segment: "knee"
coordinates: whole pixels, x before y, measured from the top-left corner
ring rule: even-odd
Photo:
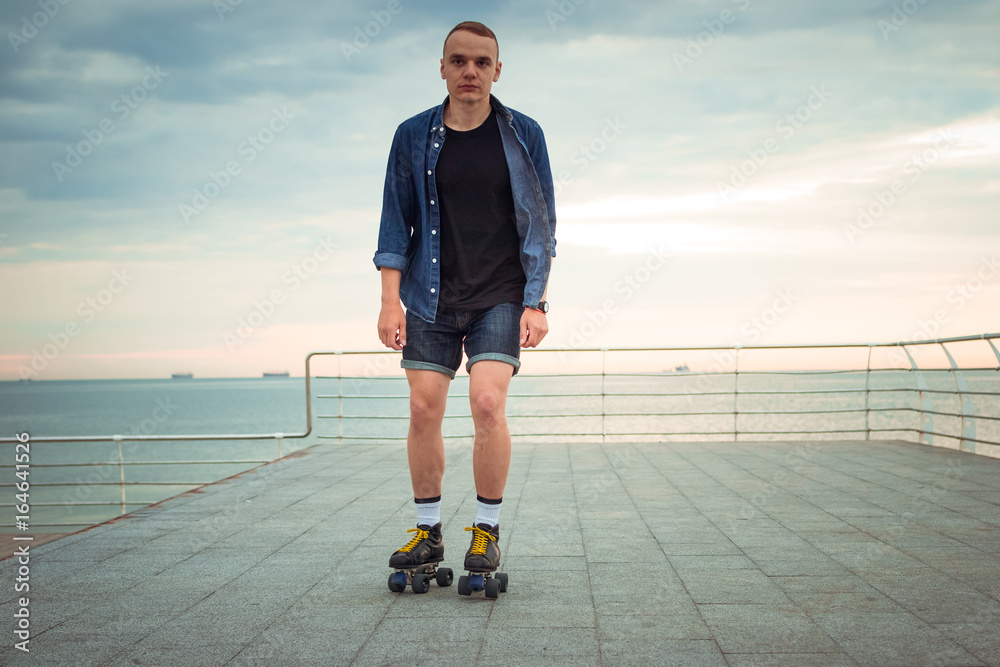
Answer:
[[[438,405],[434,402],[419,396],[411,396],[410,401],[410,415],[411,425],[417,429],[436,427],[443,418],[443,407]]]
[[[488,428],[505,422],[505,405],[504,396],[495,392],[481,392],[473,398],[471,406],[473,419],[477,425]]]

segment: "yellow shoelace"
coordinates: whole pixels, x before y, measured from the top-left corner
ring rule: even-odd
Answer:
[[[478,555],[485,555],[488,542],[493,539],[493,536],[489,533],[475,526],[473,527],[466,527],[464,531],[473,531],[474,533],[473,542],[470,551],[471,554]]]
[[[416,534],[409,543],[400,549],[399,551],[408,553],[418,544],[423,540],[429,538],[429,532],[418,528],[410,529],[406,532],[415,532]]]

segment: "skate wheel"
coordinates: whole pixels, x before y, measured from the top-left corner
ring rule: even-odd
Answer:
[[[505,573],[497,573],[495,576],[500,584],[500,592],[504,593],[507,591],[508,583],[508,575]]]
[[[397,593],[405,590],[406,584],[406,574],[401,572],[396,572],[389,575],[388,584],[389,590]]]
[[[447,587],[451,585],[454,579],[453,572],[450,568],[439,568],[436,575],[436,581],[439,587]]]
[[[458,592],[460,595],[467,596],[472,595],[469,587],[469,576],[465,575],[460,575],[458,583]]]
[[[485,578],[483,574],[472,574],[469,579],[469,589],[473,591],[483,591],[485,588]]]
[[[501,586],[501,582],[493,578],[485,580],[485,594],[487,598],[495,599],[499,597]]]
[[[412,576],[412,589],[414,593],[421,594],[428,592],[430,585],[430,581],[426,574],[419,573]]]

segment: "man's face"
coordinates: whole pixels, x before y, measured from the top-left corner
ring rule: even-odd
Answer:
[[[497,43],[492,39],[464,30],[458,30],[447,39],[441,64],[441,76],[447,83],[448,92],[452,99],[462,102],[474,103],[489,97],[493,83],[500,77],[501,64],[498,60]]]

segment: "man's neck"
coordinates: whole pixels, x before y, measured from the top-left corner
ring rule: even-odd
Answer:
[[[473,105],[457,102],[449,97],[449,101],[445,106],[443,113],[443,121],[449,128],[459,131],[467,131],[479,127],[489,116],[492,111],[492,107],[489,97]]]

